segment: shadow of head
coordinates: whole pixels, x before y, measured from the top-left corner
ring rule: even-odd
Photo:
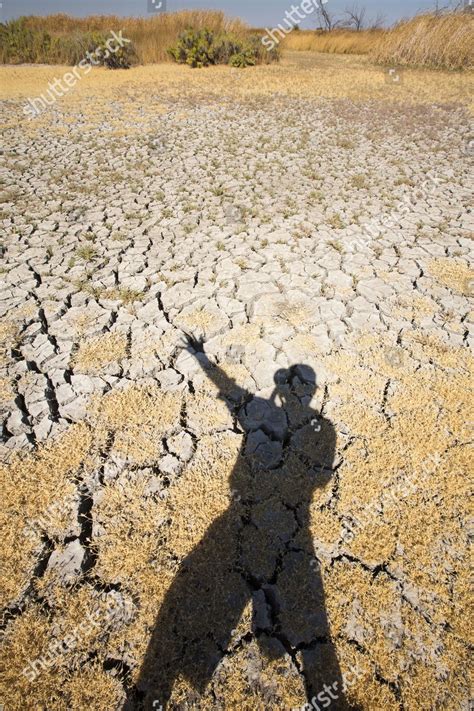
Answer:
[[[258,396],[252,397],[239,412],[239,422],[245,434],[245,438],[241,454],[230,479],[231,489],[236,492],[235,501],[250,491],[256,500],[267,494],[269,489],[278,492],[292,485],[306,504],[315,488],[326,485],[331,476],[336,438],[332,423],[321,415],[314,407],[313,399],[317,390],[316,373],[310,365],[296,364],[288,368],[281,368],[276,371],[273,378],[275,386],[269,398]]]
[[[274,375],[275,390],[273,394],[277,394],[283,399],[288,392],[300,397],[303,395],[311,399],[315,394],[317,389],[316,374],[314,370],[311,366],[303,364],[297,364],[287,368],[282,368],[277,370]]]

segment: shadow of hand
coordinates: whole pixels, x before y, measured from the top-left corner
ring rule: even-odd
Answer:
[[[184,335],[184,345],[187,351],[193,355],[197,352],[204,352],[204,340],[201,338],[196,338],[190,334],[186,333]]]

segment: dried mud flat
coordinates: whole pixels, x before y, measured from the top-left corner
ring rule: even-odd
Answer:
[[[358,669],[346,693],[346,706],[356,709],[465,709],[469,708],[468,477],[472,359],[469,332],[474,289],[468,114],[461,102],[444,104],[369,98],[301,98],[274,91],[244,95],[234,73],[225,78],[231,88],[219,98],[202,88],[202,76],[185,92],[134,83],[132,74],[108,97],[90,85],[31,122],[22,119],[23,98],[13,95],[1,102],[7,147],[1,156],[2,177],[1,405],[4,423],[2,532],[5,686],[1,697],[6,709],[138,709],[152,700],[140,684],[142,664],[160,611],[180,569],[215,523],[236,514],[225,567],[205,565],[202,584],[210,606],[199,624],[175,628],[169,650],[212,648],[214,669],[205,689],[178,674],[168,703],[171,709],[294,709],[306,703],[309,670],[328,641],[316,618],[297,613],[308,608],[303,571],[317,569],[324,587],[324,606],[341,673]],[[314,396],[309,368],[297,368],[278,414],[260,405],[275,394],[274,374],[297,363],[314,369],[318,387]],[[230,587],[244,601],[239,621],[208,621],[209,610],[233,617],[233,603],[221,610],[218,592]],[[203,340],[206,357],[217,367],[206,373],[203,353],[193,356],[183,345],[184,332]],[[332,447],[331,461],[321,462],[321,446]],[[37,675],[24,673],[41,657]],[[319,665],[320,683],[333,680]],[[223,642],[216,631],[227,626],[230,634]],[[72,634],[75,644],[59,646]]]

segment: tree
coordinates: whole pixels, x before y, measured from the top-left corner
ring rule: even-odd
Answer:
[[[365,6],[360,9],[358,5],[353,5],[352,8],[346,8],[345,13],[348,19],[347,23],[349,26],[353,26],[356,31],[359,31],[363,29],[366,12]]]
[[[322,0],[318,5],[317,13],[321,24],[323,28],[327,31],[331,31],[340,25],[340,21],[334,19],[334,17],[325,6],[329,0]]]
[[[383,27],[385,23],[385,16],[379,13],[374,19],[370,21],[369,25],[370,29],[379,29]]]

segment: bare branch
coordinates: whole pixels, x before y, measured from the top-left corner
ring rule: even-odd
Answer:
[[[326,7],[327,1],[322,0],[318,5],[317,13],[321,24],[323,28],[328,31],[331,31],[341,24],[341,20],[335,20],[334,17]]]
[[[365,7],[359,8],[358,5],[353,5],[352,8],[346,8],[345,13],[348,19],[347,23],[349,26],[353,26],[356,31],[359,31],[363,29],[366,12]]]
[[[385,23],[385,16],[379,13],[374,19],[369,22],[369,25],[370,29],[379,29],[383,27]]]

